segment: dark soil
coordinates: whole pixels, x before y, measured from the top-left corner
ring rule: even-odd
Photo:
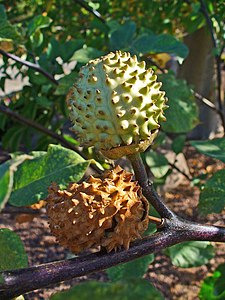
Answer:
[[[169,258],[161,252],[156,253],[154,262],[149,267],[146,277],[149,281],[163,293],[166,299],[171,300],[194,300],[199,299],[198,294],[200,285],[203,279],[214,271],[218,265],[225,262],[225,244],[219,243],[213,243],[216,247],[216,256],[206,265],[200,267],[184,269],[175,267],[171,263]],[[68,258],[71,254],[66,250],[55,242],[55,238],[52,236],[48,227],[48,222],[43,208],[33,219],[28,215],[15,213],[7,214],[2,214],[0,218],[0,226],[9,228],[18,233],[23,241],[29,258],[29,266],[37,265],[48,262]],[[189,181],[184,177],[182,184],[178,186],[170,192],[165,192],[163,195],[168,206],[179,215],[188,219],[210,224],[221,225],[225,225],[225,216],[224,212],[219,215],[210,215],[205,218],[199,218],[197,208],[199,193],[198,187],[191,187]],[[190,147],[185,151],[191,175],[194,177],[204,174],[212,174],[217,170],[224,168],[224,164],[215,160],[206,157],[197,153]],[[71,280],[51,287],[47,289],[35,291],[26,295],[24,299],[41,300],[49,299],[50,295],[58,291],[62,291],[79,282],[92,279],[104,281],[108,279],[103,271],[79,278]]]

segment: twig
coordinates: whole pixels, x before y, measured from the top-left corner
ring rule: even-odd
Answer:
[[[4,50],[0,49],[0,54],[1,54],[6,57],[10,58],[17,62],[30,68],[35,70],[43,75],[55,84],[57,85],[59,84],[57,80],[49,73],[42,68],[41,68],[39,64],[35,64],[28,61],[23,60],[17,56],[13,54],[5,52]]]
[[[83,153],[82,151],[81,151],[76,147],[65,139],[60,135],[50,130],[38,123],[32,120],[26,118],[13,111],[7,107],[3,105],[0,104],[0,112],[1,112],[11,117],[17,121],[21,123],[29,126],[51,137],[67,148],[75,151],[86,160],[87,160],[87,158]],[[92,169],[94,169],[97,173],[101,174],[102,172],[95,164],[91,164]]]
[[[168,164],[178,172],[184,176],[184,177],[190,181],[193,179],[184,172],[178,168],[175,164],[175,162],[173,163],[168,162],[170,163]]]
[[[42,288],[63,281],[82,276],[98,271],[106,269],[116,265],[130,261],[135,259],[158,251],[165,248],[181,242],[198,240],[224,242],[225,240],[225,228],[197,224],[177,219],[172,221],[167,220],[164,227],[161,231],[133,243],[129,249],[116,252],[107,253],[101,252],[67,260],[48,263],[28,268],[6,271],[0,273],[0,299],[7,300],[33,290]]]
[[[74,0],[74,1],[86,10],[92,14],[101,21],[101,22],[105,24],[106,22],[104,18],[102,16],[97,10],[93,9],[86,3],[82,0]]]
[[[54,132],[46,128],[40,124],[32,120],[26,118],[13,111],[7,107],[3,105],[0,104],[0,112],[1,112],[11,117],[17,121],[21,123],[29,126],[51,137],[59,142],[63,145],[72,150],[77,151],[77,148],[67,141],[61,136]]]
[[[154,189],[153,185],[148,179],[148,177],[143,163],[139,153],[135,154],[129,155],[127,157],[131,162],[135,175],[136,180],[138,181],[143,190],[144,195],[153,206],[160,215],[161,217],[171,219],[176,218],[175,214],[166,206],[160,198],[159,196]]]
[[[218,108],[220,112],[219,116],[220,116],[222,124],[224,131],[224,136],[225,134],[225,119],[223,110],[223,106],[221,96],[221,81],[222,83],[221,76],[221,56],[218,54],[216,54],[215,57],[216,64],[217,84],[217,96]],[[214,48],[217,49],[218,49],[217,40],[216,35],[214,30],[212,21],[210,17],[206,6],[204,0],[200,0],[200,6],[201,4],[200,10],[201,12],[204,16],[210,32]],[[221,50],[220,53],[222,54]]]

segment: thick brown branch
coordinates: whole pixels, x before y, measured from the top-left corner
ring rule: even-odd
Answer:
[[[1,54],[6,57],[10,58],[15,61],[30,68],[35,70],[43,75],[55,84],[57,85],[59,84],[57,80],[49,73],[42,68],[37,64],[32,63],[28,61],[23,60],[17,56],[13,54],[5,52],[4,50],[0,49],[0,54]]]
[[[42,288],[59,282],[86,275],[98,271],[106,269],[119,264],[124,263],[160,250],[181,242],[186,241],[198,240],[224,242],[225,240],[225,228],[221,228],[212,226],[207,226],[191,223],[177,219],[172,221],[166,220],[164,229],[163,230],[136,242],[127,250],[120,250],[122,251],[107,253],[101,252],[83,257],[80,257],[62,261],[54,262],[28,268],[1,272],[0,275],[0,299],[7,300],[33,290]]]

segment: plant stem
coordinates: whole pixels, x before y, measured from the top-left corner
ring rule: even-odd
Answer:
[[[170,219],[175,218],[176,218],[175,214],[166,206],[160,198],[159,196],[154,189],[152,182],[149,181],[145,168],[145,167],[139,153],[135,153],[137,154],[128,155],[127,157],[131,162],[135,175],[136,179],[139,183],[142,188],[143,192],[143,194],[147,199],[153,206],[160,215],[161,217]]]
[[[135,259],[161,250],[165,248],[184,241],[192,241],[196,240],[209,241],[225,242],[225,228],[197,224],[182,220],[177,218],[172,220],[166,220],[165,226],[161,231],[133,243],[129,249],[109,253],[101,252],[67,260],[48,263],[28,268],[6,271],[0,273],[0,299],[7,300],[33,290],[43,288],[52,284],[78,277],[109,268],[116,265],[130,261]]]
[[[4,50],[0,49],[0,54],[1,54],[6,57],[10,58],[17,62],[30,68],[35,70],[43,75],[55,84],[57,85],[59,84],[57,80],[55,79],[54,79],[53,75],[49,73],[43,69],[41,68],[39,64],[35,64],[28,61],[23,60],[17,56],[13,54],[5,52]]]

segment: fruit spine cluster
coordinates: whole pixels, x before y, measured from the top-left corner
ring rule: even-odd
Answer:
[[[167,107],[165,104],[166,100],[164,92],[160,91],[161,83],[156,81],[157,77],[151,69],[146,70],[144,61],[138,62],[136,56],[131,57],[130,53],[118,51],[91,61],[88,64],[81,68],[80,77],[72,89],[70,94],[69,103],[71,110],[71,119],[74,124],[73,129],[77,134],[82,145],[87,146],[95,146],[100,149],[107,150],[116,147],[134,144],[138,144],[143,141],[150,140],[152,136],[160,126],[159,122],[164,119],[163,110]]]
[[[47,212],[49,219],[50,228],[60,244],[68,248],[74,253],[78,253],[91,247],[102,246],[106,248],[108,252],[114,249],[123,247],[128,250],[130,242],[140,237],[148,227],[148,202],[142,194],[140,187],[137,183],[131,180],[132,175],[119,167],[105,173],[103,178],[96,178],[92,176],[85,182],[78,184],[74,183],[69,186],[67,190],[60,190],[56,183],[49,187],[49,194],[47,198]]]

